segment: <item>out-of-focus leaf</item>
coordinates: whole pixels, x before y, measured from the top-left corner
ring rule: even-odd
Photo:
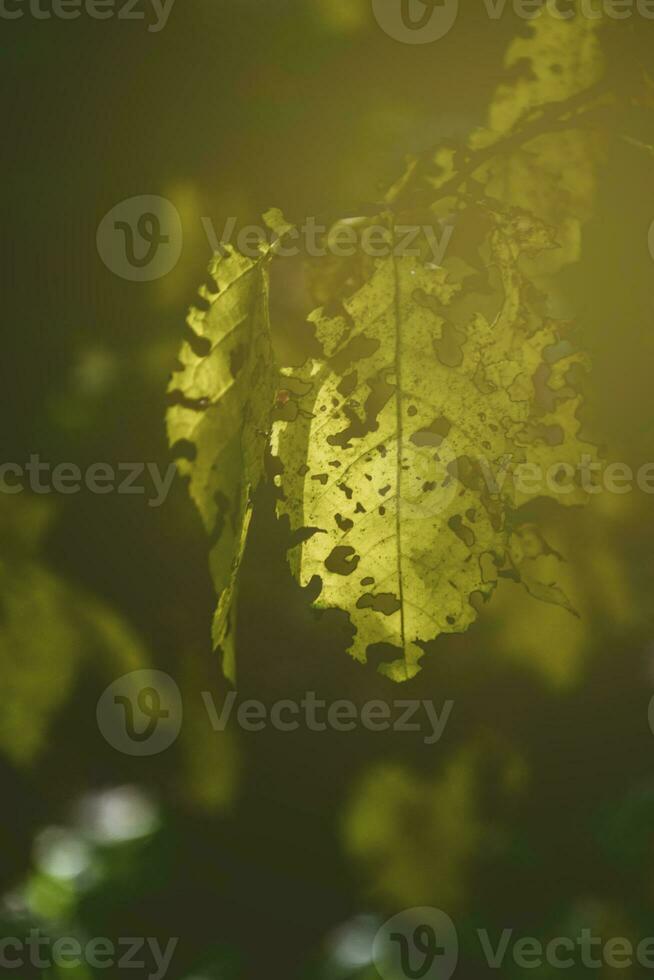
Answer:
[[[570,108],[567,125],[557,123],[554,132],[543,133],[492,159],[487,169],[477,174],[488,195],[513,206],[525,207],[556,229],[557,250],[537,256],[532,270],[549,276],[580,257],[582,225],[591,217],[596,189],[596,169],[601,157],[602,139],[582,122],[575,126],[575,108]],[[505,67],[512,77],[498,86],[489,109],[487,128],[473,134],[469,144],[473,150],[484,149],[541,118],[546,110],[550,111],[592,89],[602,78],[604,63],[600,42],[604,19],[579,16],[568,19],[557,18],[546,5],[541,16],[530,22],[528,36],[516,38],[507,51]],[[596,102],[603,101],[599,93]]]
[[[235,796],[239,774],[239,755],[236,737],[228,725],[223,731],[212,728],[205,698],[215,697],[216,711],[220,711],[223,695],[217,692],[217,675],[214,661],[202,656],[201,651],[192,650],[185,653],[180,662],[180,683],[183,691],[184,707],[184,722],[180,736],[180,747],[184,762],[183,768],[179,773],[179,789],[184,800],[200,812],[211,813],[220,812],[228,808]]]
[[[141,644],[124,622],[102,603],[80,590],[74,588],[48,570],[32,555],[47,518],[47,507],[29,498],[9,497],[0,500],[1,520],[14,525],[14,547],[6,547],[0,555],[0,661],[3,679],[3,704],[0,716],[0,749],[18,764],[30,764],[38,755],[46,741],[50,725],[72,692],[77,672],[83,661],[98,662],[112,677],[145,665],[147,658]]]
[[[542,518],[537,529],[531,526],[520,529],[519,540],[513,543],[515,561],[522,563],[522,583],[528,582],[529,592],[538,586],[558,590],[567,597],[578,615],[572,618],[561,605],[533,602],[513,581],[500,580],[489,611],[489,641],[494,654],[512,661],[536,673],[552,686],[567,689],[579,681],[593,640],[592,623],[603,630],[635,628],[641,618],[630,584],[628,570],[617,546],[630,515],[630,508],[623,498],[602,494],[588,510]]]
[[[432,778],[417,775],[397,764],[384,763],[371,769],[360,781],[346,811],[343,826],[346,850],[365,872],[370,894],[384,908],[407,908],[423,905],[440,907],[454,914],[468,899],[469,870],[485,844],[497,839],[497,829],[482,810],[481,774],[493,765],[494,779],[501,789],[501,796],[509,800],[522,792],[526,776],[525,764],[514,753],[473,743],[461,749],[438,777]]]
[[[423,200],[441,194],[454,183],[453,191],[465,183],[504,205],[524,207],[554,228],[559,248],[523,260],[531,275],[550,276],[580,257],[582,225],[591,217],[596,190],[596,169],[601,160],[608,133],[601,131],[597,111],[614,104],[614,94],[600,87],[604,72],[604,58],[601,45],[602,30],[610,27],[600,12],[593,20],[578,13],[568,19],[553,14],[547,4],[536,19],[529,22],[526,35],[513,40],[505,57],[505,75],[492,96],[486,126],[476,130],[459,143],[445,141],[424,157],[410,158],[406,171],[389,192],[388,201],[409,200],[416,187],[421,188]]]

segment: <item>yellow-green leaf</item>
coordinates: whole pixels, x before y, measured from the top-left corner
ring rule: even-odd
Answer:
[[[482,286],[466,264],[450,255],[444,269],[426,266],[415,258],[392,256],[379,260],[372,278],[344,304],[344,315],[330,318],[320,309],[311,318],[326,355],[287,375],[291,405],[273,429],[273,450],[279,461],[280,513],[287,515],[300,540],[292,564],[303,586],[317,577],[323,583],[317,605],[347,610],[356,631],[350,652],[358,661],[366,662],[371,645],[390,644],[396,653],[378,669],[396,682],[417,674],[424,644],[440,634],[464,632],[477,617],[478,598],[488,597],[497,583],[497,570],[511,564],[511,538],[517,509],[530,498],[516,475],[519,464],[538,464],[544,471],[561,462],[594,456],[594,448],[579,439],[579,394],[561,383],[567,372],[547,363],[566,326],[541,313],[542,298],[520,271],[520,258],[554,246],[546,226],[518,210],[505,215],[487,209],[485,218],[491,229],[479,253],[485,256],[486,279]],[[584,503],[584,492],[573,484],[565,495],[544,483],[542,493],[568,505]],[[568,605],[567,598],[552,591],[542,598]]]
[[[275,378],[269,325],[267,261],[273,250],[263,247],[259,258],[250,259],[231,249],[213,259],[209,270],[218,290],[202,289],[200,293],[208,305],[207,310],[192,309],[187,322],[192,334],[182,347],[179,357],[181,368],[173,374],[169,389],[168,434],[181,473],[190,478],[190,493],[199,510],[212,544],[210,561],[212,575],[219,598],[213,629],[214,645],[222,649],[224,670],[229,679],[235,680],[234,627],[234,605],[238,573],[247,538],[252,513],[253,495],[263,475],[264,456],[275,392]]]

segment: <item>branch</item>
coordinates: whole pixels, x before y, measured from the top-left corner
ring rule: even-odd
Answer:
[[[601,82],[591,88],[563,102],[555,103],[538,110],[538,116],[518,131],[480,150],[471,152],[458,172],[438,188],[438,200],[448,196],[459,188],[462,183],[486,163],[496,157],[522,147],[536,138],[549,133],[571,129],[590,129],[587,122],[597,110],[597,101],[604,95],[613,94],[607,82]],[[405,173],[389,190],[385,199],[386,203],[396,206],[402,199],[408,186],[422,175],[427,166],[433,162],[433,158],[438,149],[446,148],[449,144],[436,144],[412,159]],[[433,203],[434,187],[424,193],[429,195],[429,202]]]

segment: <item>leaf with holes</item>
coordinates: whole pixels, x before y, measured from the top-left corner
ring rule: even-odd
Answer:
[[[429,267],[412,257],[380,258],[371,279],[344,304],[343,315],[328,317],[321,308],[310,317],[326,355],[286,374],[290,401],[273,428],[273,452],[277,458],[280,513],[288,518],[297,540],[291,562],[302,586],[319,578],[322,586],[317,606],[347,610],[356,631],[350,653],[363,662],[378,643],[394,648],[378,669],[395,681],[406,680],[417,674],[425,643],[440,634],[465,631],[476,618],[478,600],[490,596],[503,569],[518,575],[510,547],[518,508],[530,498],[520,468],[534,464],[555,475],[586,454],[594,460],[594,448],[580,441],[579,397],[568,376],[580,357],[560,342],[567,324],[546,318],[543,298],[520,271],[520,259],[555,246],[545,225],[518,209],[505,214],[487,208],[483,216],[485,273],[482,277],[454,255],[441,268]],[[557,485],[543,487],[543,493],[569,505],[583,503],[584,491],[572,482],[561,495]],[[565,596],[550,588],[540,597],[567,605]]]

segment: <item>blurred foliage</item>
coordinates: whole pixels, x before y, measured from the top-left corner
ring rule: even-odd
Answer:
[[[540,527],[553,552],[532,561],[541,564],[538,578],[558,582],[578,614],[576,618],[569,617],[564,608],[530,602],[516,585],[506,580],[500,583],[490,611],[493,621],[493,649],[500,655],[532,668],[548,683],[565,687],[582,682],[584,675],[584,658],[592,652],[595,629],[607,628],[629,630],[643,626],[643,608],[639,605],[630,582],[629,571],[620,554],[620,534],[628,524],[631,508],[619,498],[603,495],[590,509],[564,516],[549,514],[541,518]]]
[[[102,664],[102,671],[108,680],[147,664],[146,653],[137,638],[106,605],[82,590],[73,588],[44,567],[37,558],[43,534],[54,514],[46,501],[21,496],[17,499],[0,495],[0,524],[2,528],[3,547],[0,566],[2,618],[0,622],[0,659],[6,698],[0,718],[0,746],[18,765],[33,762],[45,742],[53,716],[64,708],[73,690],[76,673],[83,658]]]
[[[503,794],[510,795],[523,789],[525,778],[524,765],[505,748],[498,758],[493,758],[492,737],[489,744],[470,745],[460,749],[435,780],[428,780],[391,764],[381,764],[365,776],[346,815],[345,840],[349,853],[367,865],[373,892],[386,909],[435,905],[455,916],[463,911],[468,899],[470,866],[480,854],[496,852],[502,830],[482,812],[483,781],[492,773]]]

